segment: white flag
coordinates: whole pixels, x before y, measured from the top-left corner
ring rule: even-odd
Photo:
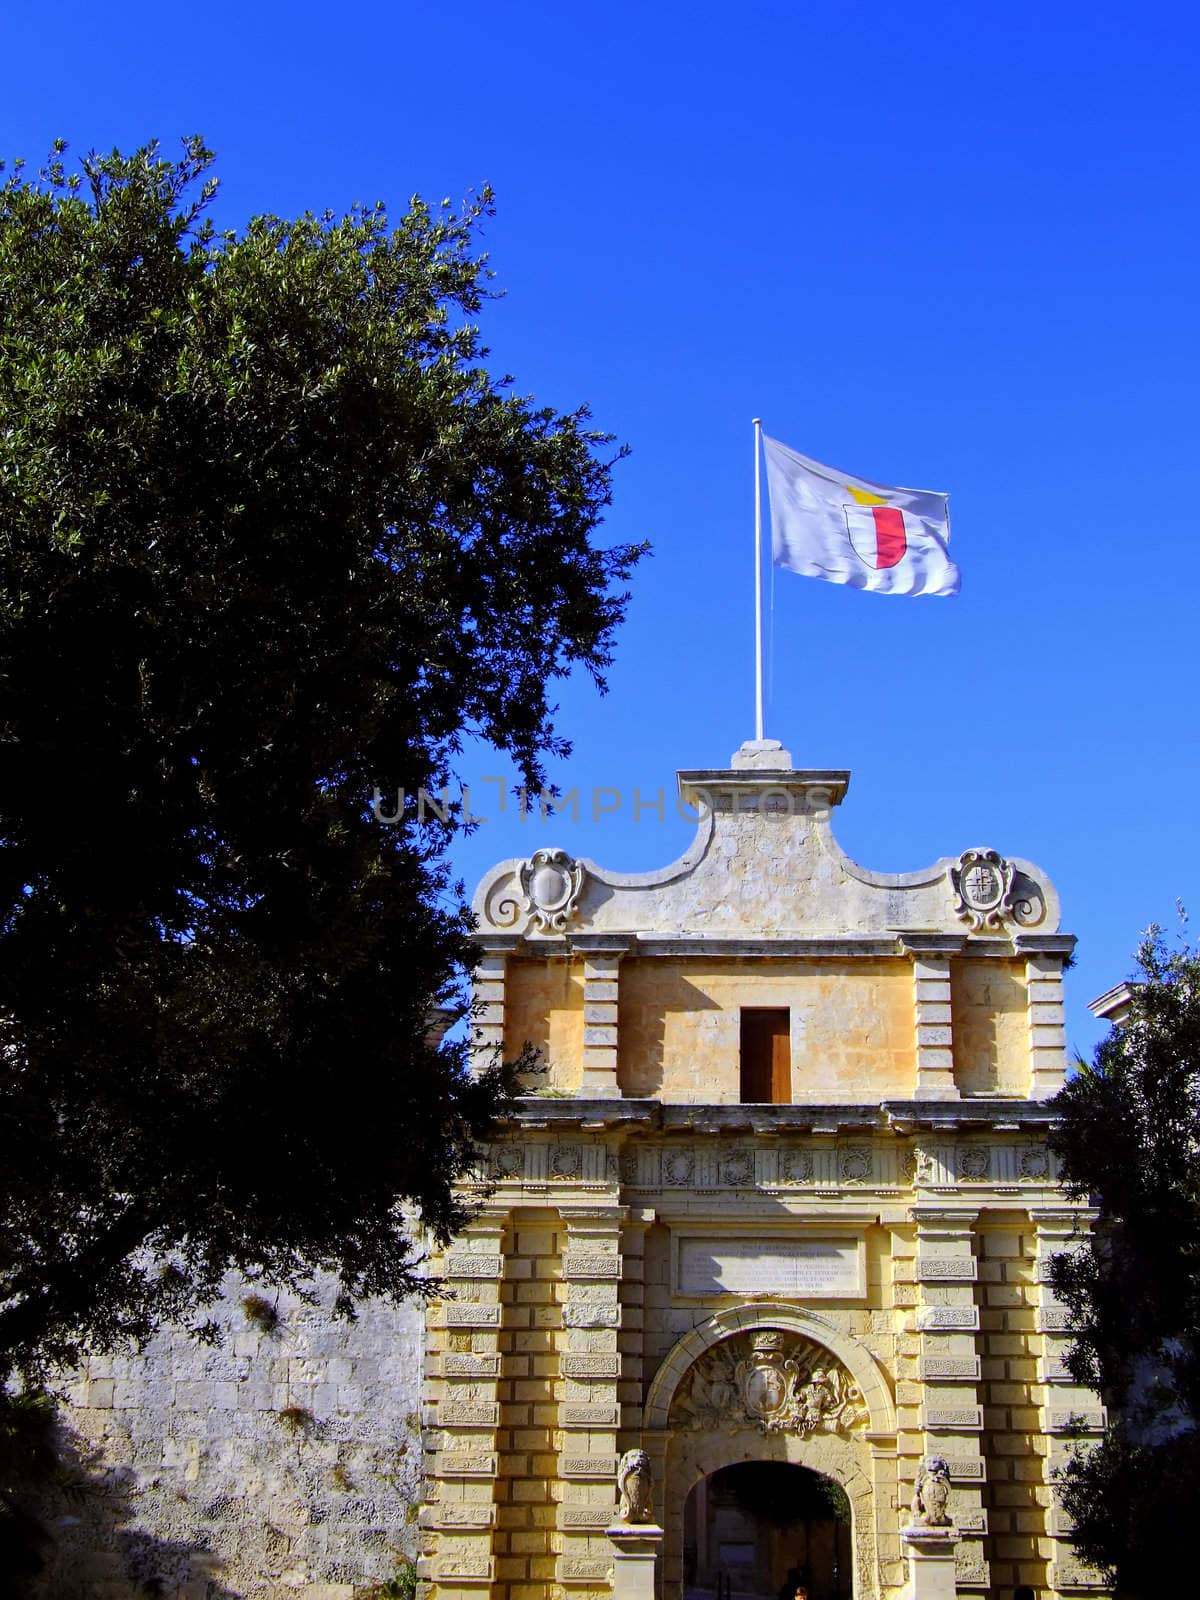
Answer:
[[[774,563],[797,573],[877,592],[910,595],[954,595],[960,591],[960,574],[948,551],[949,536],[948,496],[935,492],[884,486],[843,473],[809,459],[764,435]]]

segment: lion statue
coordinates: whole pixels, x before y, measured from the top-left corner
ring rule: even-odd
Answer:
[[[949,1468],[945,1458],[932,1454],[923,1460],[917,1474],[912,1505],[912,1525],[920,1527],[951,1527],[951,1518],[948,1511],[950,1488]]]
[[[619,1492],[619,1521],[626,1523],[648,1523],[652,1521],[652,1499],[653,1483],[650,1459],[643,1449],[630,1449],[621,1456],[617,1472],[617,1484]]]

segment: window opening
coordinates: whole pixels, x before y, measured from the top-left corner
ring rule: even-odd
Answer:
[[[740,1099],[742,1103],[790,1103],[792,1098],[790,1056],[790,1014],[788,1008],[742,1008],[741,1013],[740,1058]]]

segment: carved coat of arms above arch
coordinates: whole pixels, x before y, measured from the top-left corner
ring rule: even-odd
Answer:
[[[786,1432],[806,1436],[818,1433],[848,1434],[869,1424],[869,1413],[862,1394],[849,1373],[824,1347],[802,1336],[776,1329],[762,1329],[731,1336],[707,1350],[684,1377],[672,1402],[670,1418],[673,1428],[707,1430],[754,1426],[766,1433]]]

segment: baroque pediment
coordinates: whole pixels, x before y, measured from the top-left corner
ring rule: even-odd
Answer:
[[[887,953],[903,930],[958,937],[1020,938],[1053,935],[1059,927],[1057,897],[1045,874],[1025,860],[976,847],[912,873],[874,872],[855,863],[841,850],[832,829],[832,813],[845,796],[849,775],[844,771],[796,769],[783,747],[765,741],[761,747],[742,746],[729,768],[680,772],[680,815],[695,820],[695,837],[684,855],[667,867],[649,873],[623,874],[554,847],[499,864],[482,880],[473,903],[482,935],[541,941],[621,935],[653,941],[733,941],[747,939],[849,941],[846,953]]]

